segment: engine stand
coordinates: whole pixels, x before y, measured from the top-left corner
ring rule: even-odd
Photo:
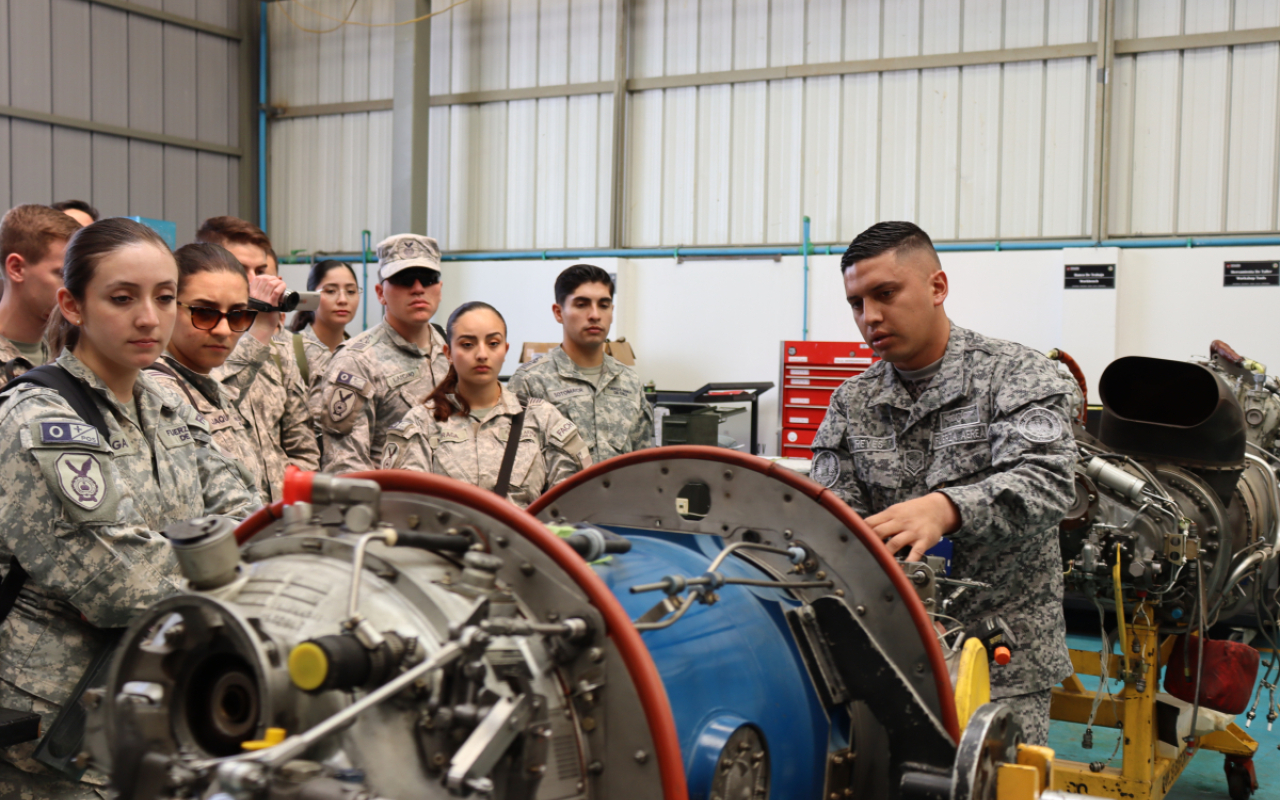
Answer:
[[[1258,744],[1234,723],[1225,731],[1213,732],[1189,743],[1178,742],[1179,754],[1173,759],[1158,754],[1157,699],[1161,666],[1167,662],[1173,646],[1173,636],[1161,643],[1157,628],[1146,624],[1128,627],[1127,658],[1119,654],[1108,654],[1108,676],[1125,676],[1124,687],[1112,699],[1104,695],[1093,721],[1093,727],[1120,728],[1124,731],[1120,768],[1106,767],[1094,772],[1090,764],[1056,759],[1053,772],[1053,788],[1061,791],[1135,800],[1162,800],[1199,749],[1224,753],[1232,800],[1246,800],[1257,785],[1252,779],[1251,758]],[[1071,649],[1070,656],[1075,673],[1052,691],[1051,719],[1087,724],[1096,693],[1085,689],[1078,675],[1102,676],[1100,653]],[[1153,610],[1147,607],[1144,619],[1154,619]]]

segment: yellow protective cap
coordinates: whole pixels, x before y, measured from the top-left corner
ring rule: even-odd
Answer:
[[[315,691],[323,685],[329,672],[329,663],[327,654],[320,646],[312,642],[303,642],[292,649],[288,661],[288,669],[291,679],[295,686],[305,691]]]
[[[282,728],[270,727],[266,729],[264,739],[260,740],[246,741],[241,743],[242,749],[248,751],[254,751],[266,749],[279,744],[285,740],[286,736],[286,731]]]

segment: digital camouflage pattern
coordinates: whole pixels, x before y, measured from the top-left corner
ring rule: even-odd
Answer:
[[[443,423],[433,417],[434,403],[416,406],[388,431],[381,464],[384,469],[406,469],[445,475],[488,490],[495,488],[512,425],[512,418],[521,411],[520,399],[503,387],[499,403],[477,423],[470,415],[456,414]],[[522,508],[526,507],[552,486],[593,464],[589,450],[575,425],[550,404],[538,399],[530,399],[528,403],[509,484],[508,499]]]
[[[243,483],[239,469],[213,445],[208,425],[186,401],[155,384],[145,373],[137,378],[133,403],[120,404],[104,383],[73,355],[64,351],[57,363],[87,385],[110,427],[105,442],[96,429],[79,419],[58,392],[26,383],[0,396],[0,546],[14,554],[30,576],[14,608],[0,630],[0,706],[40,713],[46,730],[69,697],[102,642],[102,629],[126,627],[138,612],[178,590],[179,570],[166,540],[158,533],[172,522],[214,513],[243,518],[260,505],[256,491]],[[3,758],[24,771],[45,773],[47,769],[30,758],[35,742],[3,750]]]
[[[993,588],[953,590],[948,614],[967,624],[996,612],[1006,620],[1019,643],[1012,663],[992,669],[992,697],[998,698],[1046,690],[1071,674],[1062,609],[1063,581],[1057,526],[1074,498],[1074,442],[1069,420],[1070,388],[1047,357],[1020,345],[988,337],[953,325],[940,370],[914,402],[891,364],[879,362],[835,390],[826,416],[815,436],[812,477],[835,492],[863,517],[938,490],[950,498],[959,512],[962,526],[948,537],[955,543],[951,576],[993,584]]]
[[[237,408],[248,422],[266,471],[266,483],[270,491],[263,499],[268,503],[282,498],[285,466],[292,464],[304,470],[317,470],[320,465],[320,451],[307,400],[307,395],[296,360],[291,334],[278,332],[272,337],[270,346],[265,345],[249,334],[243,335],[225,364],[213,371],[212,377],[239,392]]]
[[[552,404],[575,424],[589,446],[594,463],[614,456],[650,447],[653,443],[653,407],[644,396],[644,388],[635,370],[606,354],[599,382],[583,374],[561,347],[557,346],[545,356],[520,365],[506,386],[523,399],[541,398]]]
[[[449,363],[444,354],[445,337],[431,325],[431,346],[427,352],[405,339],[384,321],[346,342],[335,352],[324,377],[312,393],[325,443],[323,471],[333,474],[376,468],[381,462],[388,429],[403,419],[410,409],[421,404],[448,372]]]
[[[378,280],[381,282],[403,270],[418,267],[428,268],[439,272],[441,267],[441,253],[437,239],[417,234],[396,234],[386,238],[377,244],[376,251],[379,263]]]
[[[308,395],[322,379],[326,372],[333,355],[328,346],[317,337],[311,325],[309,325],[296,335],[301,337],[305,356],[308,363],[309,380],[307,382]],[[318,408],[312,408],[312,417],[318,417]]]
[[[1049,729],[1052,689],[1043,690],[1022,695],[1006,696],[998,701],[1009,708],[1014,717],[1018,719],[1022,726],[1026,744],[1038,746],[1047,746]]]
[[[222,384],[208,376],[191,371],[170,354],[165,353],[158,362],[146,371],[157,384],[184,399],[203,416],[210,429],[213,441],[223,453],[236,462],[243,472],[242,477],[247,485],[254,486],[262,498],[270,496],[265,462],[246,421],[234,404],[238,394],[237,389]],[[173,374],[168,374],[156,365],[165,367]]]
[[[41,366],[51,360],[47,345],[42,340],[41,344],[45,359],[38,364],[32,364],[29,359],[22,355],[12,341],[0,335],[0,386],[36,367]]]

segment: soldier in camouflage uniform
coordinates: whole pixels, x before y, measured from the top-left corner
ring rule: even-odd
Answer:
[[[313,264],[307,280],[307,289],[320,295],[320,306],[314,311],[298,311],[288,326],[294,334],[294,354],[303,372],[304,382],[310,391],[325,374],[333,353],[348,338],[346,327],[353,319],[360,300],[361,291],[354,271],[349,264],[334,260],[324,260]]]
[[[563,271],[556,280],[553,313],[564,329],[564,341],[545,356],[519,366],[506,387],[523,399],[539,398],[548,401],[575,423],[590,447],[592,459],[597,462],[625,453],[649,447],[653,442],[653,408],[645,397],[643,387],[636,371],[603,351],[612,321],[614,284],[610,275],[598,267],[579,263]]]
[[[292,336],[280,330],[281,319],[279,313],[260,313],[249,335],[243,336],[225,364],[212,373],[212,377],[239,392],[238,409],[249,423],[266,471],[265,485],[270,489],[266,502],[282,499],[284,468],[291,463],[305,470],[319,469],[320,453],[307,401],[307,393],[294,355]],[[261,230],[252,224],[234,217],[214,217],[205,221],[197,234],[198,241],[220,245],[233,254],[251,278],[251,293],[269,276],[278,282],[278,263],[269,241]]]
[[[857,237],[842,260],[847,294],[863,337],[883,360],[837,388],[815,439],[812,477],[849,503],[885,541],[891,553],[910,547],[909,560],[917,560],[946,534],[954,544],[952,576],[992,584],[990,589],[962,588],[951,595],[945,612],[968,625],[994,613],[1002,616],[1018,640],[1013,662],[991,670],[992,697],[1013,707],[1032,743],[1047,742],[1050,688],[1071,674],[1062,609],[1063,582],[1057,528],[1073,497],[1074,444],[1070,424],[1071,389],[1046,357],[1021,345],[995,339],[952,325],[942,309],[948,285],[928,235],[911,223],[880,223]]]
[[[498,382],[498,373],[508,351],[505,321],[493,307],[477,301],[461,305],[450,317],[448,326],[450,371],[424,404],[416,406],[388,431],[381,467],[422,471],[444,475],[493,491],[499,491],[519,507],[526,507],[550,487],[593,463],[586,444],[574,424],[551,405],[535,397],[523,405],[517,396]],[[523,413],[505,493],[498,489],[499,478],[517,417]]]
[[[5,214],[0,224],[0,258],[4,271],[3,295],[0,299],[0,385],[27,371],[50,361],[52,355],[44,338],[45,325],[54,307],[57,289],[62,285],[63,254],[68,241],[80,228],[79,222],[62,212],[42,205],[27,204],[15,207]]]
[[[441,301],[440,252],[436,239],[403,233],[383,240],[377,247],[379,262],[377,296],[386,309],[385,320],[344,343],[334,354],[324,377],[311,393],[325,441],[323,470],[332,474],[376,468],[381,462],[388,429],[432,392],[448,373],[444,336],[430,321]]]
[[[242,518],[260,505],[257,493],[243,482],[239,469],[213,445],[208,425],[183,399],[157,386],[139,370],[159,354],[173,325],[177,271],[163,240],[138,223],[114,218],[91,227],[67,249],[67,313],[71,346],[56,360],[105,419],[105,434],[79,417],[63,394],[28,383],[0,395],[0,547],[14,554],[27,577],[16,604],[0,627],[0,707],[40,713],[45,733],[71,697],[78,682],[104,643],[107,629],[124,627],[144,608],[177,591],[180,576],[168,543],[158,532],[174,522],[213,513]],[[33,758],[37,742],[28,742],[0,752],[0,797],[93,798],[106,778],[91,771],[79,782],[55,773]],[[125,280],[136,288],[113,290],[133,302],[117,303],[102,288]],[[121,237],[135,243],[127,258],[108,260]],[[88,232],[101,225],[117,232],[108,239]]]

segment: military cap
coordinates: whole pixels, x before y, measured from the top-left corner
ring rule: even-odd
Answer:
[[[431,269],[439,273],[441,262],[440,248],[436,240],[430,237],[413,234],[397,234],[382,240],[376,247],[379,264],[378,278],[380,282],[403,270],[417,267]]]

